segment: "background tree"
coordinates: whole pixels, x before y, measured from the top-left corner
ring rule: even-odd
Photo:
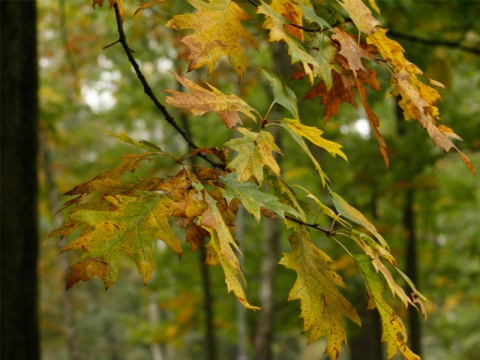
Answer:
[[[1,171],[2,175],[1,194],[2,213],[1,224],[1,241],[2,245],[1,258],[1,281],[2,285],[1,318],[1,356],[5,359],[38,359],[40,355],[38,327],[37,288],[38,225],[37,218],[37,139],[38,109],[37,92],[38,86],[36,28],[36,3],[28,1],[22,2],[5,1],[1,2],[1,41],[2,45],[1,60],[1,138]]]

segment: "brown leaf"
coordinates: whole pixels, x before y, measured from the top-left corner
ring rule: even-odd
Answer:
[[[340,106],[343,102],[349,102],[352,106],[357,107],[355,100],[355,95],[353,89],[355,86],[355,82],[350,78],[344,75],[341,75],[334,71],[332,71],[333,86],[328,91],[325,82],[321,82],[308,91],[304,98],[307,99],[312,99],[318,96],[321,98],[321,102],[325,107],[323,117],[325,122],[338,113]]]
[[[256,111],[240,98],[233,94],[226,95],[214,87],[207,83],[208,89],[200,86],[187,79],[176,74],[172,73],[179,82],[190,90],[189,94],[173,90],[164,90],[172,95],[165,98],[168,103],[177,107],[187,109],[191,111],[193,115],[201,115],[207,112],[216,112],[220,117],[222,121],[228,128],[232,128],[237,124],[243,124],[238,114],[239,111],[254,121],[256,121],[255,113]]]
[[[347,59],[350,71],[351,69],[356,77],[357,74],[357,70],[366,70],[362,63],[362,58],[372,61],[374,61],[374,57],[368,52],[361,47],[357,42],[348,32],[344,31],[337,27],[333,28],[334,35],[332,35],[332,39],[337,40],[340,44],[341,49],[339,53]]]

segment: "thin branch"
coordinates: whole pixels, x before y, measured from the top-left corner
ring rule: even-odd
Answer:
[[[317,224],[313,224],[307,223],[287,215],[284,217],[294,222],[320,231],[325,233],[328,237],[336,235],[336,231],[335,231],[332,229],[328,229],[321,227]]]
[[[108,47],[118,42],[120,42],[128,58],[134,69],[137,76],[144,87],[144,91],[149,97],[155,105],[162,113],[166,121],[175,128],[175,129],[187,142],[190,148],[195,149],[199,148],[190,138],[185,130],[177,124],[174,118],[160,102],[154,94],[142,72],[132,53],[133,52],[130,48],[127,42],[119,9],[117,4],[114,4],[114,8],[115,12],[119,36],[119,40],[116,42],[106,46]],[[203,154],[199,153],[198,155],[213,166],[221,169],[225,169],[223,165],[215,162]]]
[[[423,38],[407,34],[400,33],[390,30],[388,33],[393,37],[394,37],[411,41],[427,45],[436,46],[441,46],[458,49],[467,52],[477,55],[480,55],[480,48],[476,47],[469,46],[462,44],[459,42],[453,42],[441,40]]]

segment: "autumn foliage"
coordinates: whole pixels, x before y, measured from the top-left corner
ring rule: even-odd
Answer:
[[[112,135],[147,152],[124,155],[119,165],[68,191],[65,195],[74,196],[63,205],[71,211],[64,225],[46,236],[78,234],[63,251],[80,250],[82,259],[72,266],[67,281],[67,288],[96,276],[101,277],[107,288],[116,282],[120,263],[124,257],[132,258],[145,283],[149,281],[155,268],[153,243],[162,240],[181,258],[183,241],[190,243],[193,250],[203,245],[207,250],[206,265],[221,265],[227,287],[247,309],[261,310],[248,300],[245,291],[247,283],[238,258],[241,253],[232,231],[240,204],[258,221],[267,216],[283,222],[290,235],[291,251],[283,254],[279,263],[296,272],[297,279],[290,292],[289,300],[300,300],[304,331],[308,331],[310,342],[326,336],[326,352],[332,360],[337,358],[346,339],[344,317],[361,326],[361,320],[354,307],[339,290],[347,286],[340,276],[330,268],[331,258],[311,241],[311,232],[320,232],[335,239],[354,258],[365,281],[369,309],[377,309],[380,315],[389,359],[399,351],[406,359],[418,359],[407,346],[407,334],[401,319],[383,297],[387,288],[406,305],[416,307],[426,316],[424,305],[425,298],[398,267],[386,241],[369,220],[334,191],[325,171],[310,149],[315,146],[337,158],[347,159],[339,144],[330,140],[320,128],[304,125],[299,114],[296,95],[283,77],[266,67],[261,71],[272,88],[274,102],[283,107],[289,115],[283,118],[272,118],[270,114],[263,115],[235,94],[227,94],[207,83],[198,84],[176,73],[172,74],[186,92],[165,89],[163,101],[148,93],[165,116],[166,120],[182,133],[192,150],[186,154],[168,154],[156,145],[121,134]],[[441,124],[437,105],[440,95],[434,87],[442,86],[439,82],[423,77],[420,69],[406,59],[401,45],[388,37],[388,33],[371,12],[380,12],[374,0],[339,0],[335,2],[312,0],[233,1],[229,0],[188,0],[189,5],[163,25],[184,34],[181,41],[189,48],[188,72],[205,67],[212,73],[219,58],[225,55],[240,82],[249,70],[248,53],[258,47],[256,36],[266,36],[269,42],[280,42],[286,46],[294,72],[293,79],[308,82],[311,88],[304,96],[323,105],[323,121],[332,121],[344,101],[357,107],[357,97],[364,109],[384,161],[388,168],[387,145],[379,130],[380,120],[367,102],[367,92],[381,91],[376,71],[390,72],[391,80],[385,95],[398,97],[406,120],[415,119],[437,146],[447,151],[453,148],[458,151],[464,163],[474,172],[472,164],[453,142],[458,136],[449,128]],[[278,126],[313,163],[326,194],[319,198],[308,190],[284,181],[276,156],[284,154],[270,130]],[[177,124],[163,103],[189,110],[195,117],[214,111],[223,125],[232,130],[232,139],[213,148],[199,148]],[[163,156],[178,164],[179,171],[169,176],[141,179],[131,182],[121,181],[125,173],[134,171],[146,161],[153,161]],[[120,41],[145,88],[147,83],[128,48],[122,26],[124,15],[122,0],[111,0],[120,30]],[[395,281],[389,269],[399,272],[411,288],[409,296]],[[321,214],[331,220],[331,229],[321,228],[316,221]],[[191,166],[188,158],[202,156],[209,166]],[[163,1],[156,0],[139,5],[138,12]],[[251,33],[244,25],[247,21],[258,26],[257,33]],[[304,209],[304,200],[310,200],[315,211]],[[185,239],[179,239],[175,227],[184,229]],[[94,0],[94,5],[102,5],[103,0]],[[256,13],[255,24],[250,14]]]

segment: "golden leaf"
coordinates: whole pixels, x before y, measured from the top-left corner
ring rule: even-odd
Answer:
[[[202,66],[207,65],[209,75],[213,70],[215,65],[219,57],[223,55],[227,56],[231,64],[233,70],[241,81],[245,75],[248,64],[248,61],[239,42],[240,39],[255,48],[257,48],[257,44],[254,38],[243,26],[241,21],[250,19],[250,16],[234,2],[229,0],[209,0],[208,3],[200,0],[189,0],[190,4],[198,10],[195,14],[184,14],[174,16],[165,26],[177,29],[194,29],[194,34],[183,37],[182,41],[191,50],[187,60],[191,60],[188,70],[190,71],[201,68]]]

